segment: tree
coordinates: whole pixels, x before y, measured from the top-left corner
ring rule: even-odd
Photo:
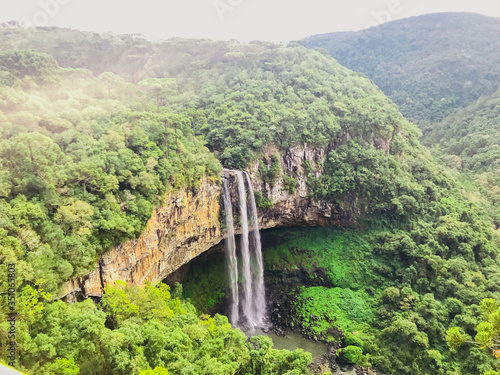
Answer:
[[[455,350],[465,343],[470,343],[476,345],[481,349],[489,349],[496,358],[500,358],[500,302],[491,298],[486,298],[481,301],[480,306],[483,316],[483,321],[476,326],[476,335],[474,339],[462,331],[461,331],[459,327],[451,327],[446,333],[446,339],[450,346]]]
[[[159,112],[161,106],[165,105],[165,102],[169,95],[174,95],[176,88],[176,83],[175,79],[169,78],[149,78],[139,82],[138,85],[143,88],[146,92],[151,98],[155,99],[156,103],[157,112]]]
[[[113,73],[109,72],[106,72],[99,75],[98,80],[104,83],[107,89],[108,97],[112,97],[111,96],[112,89],[120,88],[124,86],[126,84],[124,79],[121,77]]]

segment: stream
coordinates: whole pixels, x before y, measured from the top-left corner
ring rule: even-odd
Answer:
[[[266,336],[272,339],[274,343],[273,348],[277,349],[281,349],[294,350],[299,348],[311,353],[314,362],[321,360],[321,357],[329,353],[329,349],[328,345],[320,342],[316,342],[308,339],[297,333],[290,332],[286,337],[282,337],[275,334],[271,331],[265,332],[261,330],[257,330],[255,334],[260,335]]]

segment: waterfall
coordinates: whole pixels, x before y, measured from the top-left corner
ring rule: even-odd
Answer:
[[[258,216],[255,198],[249,175],[245,172],[239,171],[231,171],[236,177],[239,203],[241,234],[240,246],[241,258],[242,298],[239,298],[238,275],[239,277],[238,262],[236,256],[236,246],[234,232],[234,222],[230,191],[227,180],[223,178],[222,193],[225,215],[226,228],[227,232],[226,249],[228,261],[228,270],[231,293],[231,301],[229,314],[231,323],[235,326],[242,324],[251,332],[257,327],[264,327],[266,323],[266,307],[263,264],[261,241],[258,224]],[[245,185],[248,185],[248,200]]]
[[[242,271],[244,279],[243,282],[243,296],[242,311],[247,320],[247,323],[252,330],[254,325],[253,316],[253,310],[252,306],[253,302],[253,296],[252,287],[253,281],[251,269],[249,241],[248,214],[247,207],[247,203],[243,173],[240,171],[236,171],[236,174],[238,182],[239,204],[240,208],[240,222],[242,234],[241,235],[241,242]]]
[[[255,197],[249,175],[245,172],[246,177],[249,190],[251,208],[252,212],[252,225],[253,231],[251,232],[252,244],[256,261],[256,275],[254,293],[254,311],[256,323],[261,327],[265,324],[266,312],[265,286],[264,281],[264,266],[263,262],[261,240],[258,223],[258,215]]]
[[[239,318],[239,302],[238,279],[238,268],[236,254],[236,247],[234,229],[233,214],[232,205],[230,197],[230,192],[227,181],[226,179],[222,179],[222,193],[225,215],[225,224],[227,233],[226,246],[226,253],[229,265],[228,270],[231,294],[230,309],[229,317],[230,321],[233,325],[237,325]]]

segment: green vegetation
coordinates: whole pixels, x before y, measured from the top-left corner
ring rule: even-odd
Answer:
[[[29,352],[23,367],[35,373],[64,371],[86,373],[97,366],[135,373],[148,368],[139,342],[118,344],[133,351],[133,356],[118,350],[108,357],[106,348],[114,339],[77,329],[88,336],[81,353],[67,348],[66,335],[82,342],[74,332],[57,333],[72,322],[62,319],[102,319],[111,330],[120,330],[127,320],[147,319],[138,303],[128,302],[127,292],[107,291],[119,295],[123,305],[116,314],[105,317],[105,313],[115,308],[102,301],[103,311],[93,307],[90,301],[68,307],[61,302],[43,303],[43,290],[54,294],[70,278],[86,274],[105,251],[129,238],[138,237],[165,191],[182,188],[196,190],[203,178],[217,179],[221,167],[214,154],[228,167],[241,167],[259,156],[265,144],[273,142],[282,150],[293,144],[306,143],[326,146],[338,134],[349,131],[370,147],[373,135],[388,136],[393,131],[403,132],[408,125],[397,110],[370,82],[335,63],[333,59],[296,45],[288,48],[265,44],[208,43],[226,50],[217,60],[210,60],[200,43],[184,42],[183,49],[200,48],[196,53],[208,62],[201,68],[198,63],[185,64],[175,78],[150,78],[133,85],[111,72],[94,77],[85,69],[59,68],[51,57],[38,52],[2,51],[0,99],[1,140],[0,147],[1,248],[3,264],[16,263],[17,273],[16,288],[32,293],[29,304],[47,312],[56,309],[58,318],[50,326],[42,323],[35,330],[31,321],[18,327],[24,340],[20,347]],[[286,353],[279,362],[269,358],[270,342],[254,342],[255,355],[263,358],[258,371],[281,373],[287,361],[299,361],[303,372],[307,361]],[[279,155],[275,155],[265,172],[271,184],[280,174]],[[120,363],[93,364],[102,356],[117,361],[116,356],[131,358]],[[200,302],[204,306],[216,305],[223,298],[221,290],[217,296]],[[260,197],[259,206],[272,206],[270,198]],[[7,311],[7,295],[2,295],[2,311]],[[164,364],[171,374],[175,371],[171,362]],[[289,178],[286,188],[293,190],[295,183]],[[36,320],[52,321],[47,315]],[[165,350],[158,345],[156,355]],[[236,366],[229,363],[222,371]],[[88,309],[93,317],[84,316]],[[205,138],[213,154],[205,146]],[[35,340],[38,350],[29,340]],[[151,372],[157,366],[151,362]]]
[[[260,191],[254,191],[256,203],[258,209],[265,210],[265,209],[272,208],[274,205],[272,198],[268,198],[263,195]]]
[[[297,185],[297,181],[292,177],[287,176],[289,175],[283,175],[283,185],[286,190],[287,191],[291,194],[295,194],[296,193]]]
[[[253,42],[248,44],[176,39],[152,43],[136,36],[100,35],[69,30],[44,28],[0,30],[3,48],[32,49],[52,55],[61,66],[90,69],[96,75],[108,70],[133,82],[146,79],[140,86],[147,89],[152,111],[156,111],[159,104],[193,116],[193,128],[197,134],[204,134],[209,147],[226,167],[244,168],[249,161],[260,155],[264,145],[272,142],[283,150],[294,144],[307,144],[325,146],[348,133],[363,140],[360,144],[372,144],[374,138],[386,139],[399,132],[406,133],[407,124],[393,104],[367,79],[343,67],[325,54],[309,50],[297,44],[283,47],[269,43]],[[151,77],[162,80],[151,85]]]
[[[493,356],[475,347],[464,346],[459,353],[450,352],[445,340],[445,331],[451,327],[458,325],[471,332],[481,320],[479,304],[483,298],[499,298],[496,256],[499,245],[498,238],[485,238],[490,231],[483,215],[463,198],[443,198],[435,209],[439,216],[434,222],[415,219],[408,224],[379,227],[379,223],[365,224],[364,230],[352,229],[321,228],[279,229],[265,235],[274,237],[277,244],[264,249],[266,269],[274,272],[281,270],[290,272],[298,268],[307,271],[309,280],[306,284],[325,286],[308,286],[290,290],[290,298],[293,306],[288,324],[315,339],[338,342],[341,346],[338,352],[339,360],[364,366],[371,365],[389,374],[452,374],[454,370],[464,374],[481,374],[486,371],[500,369]]]
[[[449,117],[425,133],[424,140],[430,146],[434,145],[432,151],[444,164],[462,173],[463,186],[468,189],[472,199],[479,201],[488,211],[493,218],[496,227],[500,227],[500,125],[499,121],[500,115],[500,89],[492,95],[480,98],[477,102]],[[478,190],[482,194],[477,194]]]
[[[202,262],[197,262],[191,266],[185,280],[182,284],[183,292],[183,296],[188,300],[196,307],[197,311],[208,313],[223,311],[223,306],[226,296],[225,292],[228,285],[225,258],[218,256],[213,256],[206,259]]]
[[[39,281],[43,289],[53,292],[70,278],[88,273],[94,266],[99,255],[127,239],[139,236],[152,213],[153,207],[161,202],[162,196],[168,189],[187,188],[196,189],[203,177],[217,178],[221,168],[219,163],[206,148],[202,137],[195,137],[191,128],[192,118],[188,115],[176,114],[166,110],[159,113],[148,111],[149,102],[143,100],[140,88],[115,76],[115,82],[111,84],[110,75],[94,78],[86,71],[54,68],[50,82],[40,82],[37,77],[26,76],[0,88],[0,207],[0,241],[4,262],[18,264],[20,284]],[[21,58],[23,70],[34,72],[29,63],[44,66],[40,61],[51,61],[48,57],[44,60],[39,54],[4,52],[2,61],[9,62]]]
[[[346,348],[338,349],[337,354],[343,362],[350,364],[355,364],[359,363],[362,356],[363,349],[361,347],[348,345]]]
[[[363,325],[371,323],[374,317],[369,304],[369,296],[363,291],[354,291],[347,288],[305,287],[301,287],[296,296],[295,309],[295,319],[291,324],[300,326],[306,330],[313,339],[323,339],[327,341],[334,341],[339,338],[327,331],[333,326],[345,332],[351,332],[363,329]]]
[[[91,271],[100,255],[115,245],[140,235],[155,206],[161,204],[164,193],[177,188],[196,191],[204,179],[217,180],[222,167],[241,168],[256,162],[263,180],[271,186],[281,177],[287,191],[294,193],[297,181],[280,170],[280,157],[292,146],[304,144],[329,150],[323,163],[314,172],[309,162],[304,165],[312,198],[333,202],[332,214],[351,214],[357,229],[312,228],[275,231],[280,243],[264,252],[268,271],[304,269],[312,285],[294,288],[291,324],[311,337],[340,344],[339,360],[364,366],[371,365],[388,374],[477,374],[500,369],[491,354],[474,346],[461,346],[458,353],[450,351],[445,339],[446,330],[457,326],[470,336],[481,319],[480,301],[488,297],[500,301],[498,253],[500,246],[499,230],[492,230],[491,216],[470,198],[478,193],[473,184],[464,190],[446,167],[437,165],[430,154],[418,141],[419,131],[400,114],[396,106],[366,78],[339,65],[330,55],[294,44],[284,47],[271,44],[173,40],[151,43],[136,36],[102,35],[49,29],[0,29],[3,50],[0,60],[0,263],[16,263],[17,274],[19,351],[23,354],[19,367],[33,374],[247,374],[271,374],[296,375],[305,373],[311,355],[298,351],[275,351],[267,337],[248,338],[230,327],[225,316],[199,317],[193,305],[169,294],[166,286],[137,288],[118,283],[107,290],[98,306],[89,300],[68,305],[60,301],[46,302],[67,280]],[[440,139],[450,139],[450,149],[440,148],[444,155],[454,155],[474,173],[489,173],[487,180],[496,185],[496,146],[487,136],[496,123],[488,108],[496,111],[497,95],[477,103],[478,128],[462,126],[475,132],[468,139],[452,141],[457,131],[430,133]],[[200,310],[211,309],[224,301],[224,285],[220,264],[206,273],[198,269],[183,291]],[[428,106],[423,118],[431,122],[478,97],[468,91],[452,105]],[[258,191],[255,198],[260,209],[272,208],[273,201]],[[1,317],[7,316],[7,294],[0,294]],[[469,79],[485,83],[481,72]],[[2,320],[0,335],[5,338],[7,324]],[[3,272],[0,281],[4,287],[8,278]],[[270,148],[276,150],[270,158],[264,158]],[[1,347],[1,359],[6,357],[6,347]],[[491,67],[492,82],[498,72]]]
[[[319,178],[308,178],[315,198],[335,199],[342,206],[353,197],[361,201],[359,207],[368,215],[362,226],[370,228],[365,238],[373,252],[360,250],[364,264],[368,259],[376,263],[366,279],[370,282],[354,285],[372,296],[371,308],[376,314],[372,327],[364,332],[370,339],[363,349],[373,365],[390,373],[438,373],[497,374],[500,365],[484,349],[492,346],[495,335],[492,311],[484,313],[483,298],[492,306],[499,298],[496,278],[499,242],[498,229],[500,225],[498,167],[500,98],[500,75],[497,55],[500,26],[499,20],[471,14],[437,14],[392,22],[358,33],[338,33],[315,36],[308,39],[308,46],[325,48],[343,64],[368,76],[397,104],[406,117],[417,122],[424,131],[424,141],[442,162],[459,173],[451,174],[440,172],[410,137],[410,143],[393,138],[388,157],[380,151],[361,149],[357,143],[336,147],[325,161],[325,173]],[[331,277],[330,264],[318,250],[314,250],[308,263],[325,264],[325,273],[334,286],[341,286]],[[449,351],[443,340],[448,329],[448,339],[455,347],[474,336],[478,346],[462,345],[455,351]],[[296,239],[279,246],[296,248]],[[323,298],[317,295],[310,303],[322,304]],[[312,246],[303,240],[301,249],[316,249]],[[290,264],[300,264],[300,259],[286,258]],[[497,230],[490,232],[491,221]],[[281,266],[273,260],[273,267]],[[343,358],[344,348],[338,353]]]
[[[25,76],[29,76],[37,80],[44,81],[52,77],[58,67],[55,59],[51,56],[46,54],[26,51],[18,51],[14,50],[0,52],[0,71],[5,79],[10,76],[17,78],[24,78]],[[13,84],[14,80],[10,78],[8,83]]]
[[[466,342],[476,344],[482,349],[488,349],[492,350],[493,354],[496,358],[500,358],[500,345],[499,341],[500,333],[500,326],[498,323],[500,319],[500,301],[489,298],[482,300],[480,306],[484,321],[478,324],[476,328],[477,333],[475,337],[475,341],[466,333],[462,332],[458,327],[453,327],[448,330],[446,336],[448,342],[453,349],[456,350]]]
[[[324,48],[344,66],[363,73],[375,82],[399,107],[404,116],[422,126],[440,121],[459,108],[463,108],[477,100],[481,95],[493,93],[500,85],[500,59],[497,52],[500,48],[500,21],[496,18],[491,18],[476,14],[462,13],[442,13],[425,15],[386,23],[382,25],[358,32],[347,32],[318,35],[307,38],[307,45],[312,48]]]
[[[266,269],[271,271],[284,270],[292,270],[298,267],[305,269],[312,278],[319,278],[324,276],[316,274],[315,270],[319,267],[325,270],[326,279],[320,281],[326,284],[331,284],[338,287],[359,289],[359,285],[368,285],[373,284],[374,287],[381,286],[373,283],[377,283],[375,269],[378,264],[372,260],[373,252],[372,248],[363,235],[358,231],[351,229],[317,228],[295,228],[291,230],[278,229],[267,231],[271,235],[284,240],[281,244],[265,249],[264,256]]]
[[[270,162],[270,166],[266,165],[263,160],[260,160],[259,169],[260,175],[261,173],[261,178],[263,182],[268,184],[272,187],[279,176],[281,171],[280,166],[279,159],[280,159],[278,155],[272,155]]]
[[[416,133],[409,132],[406,137],[395,136],[392,141],[390,154],[372,147],[362,147],[353,140],[346,144],[340,145],[329,153],[326,159],[323,174],[317,178],[310,173],[308,183],[314,197],[318,199],[329,199],[341,204],[351,197],[361,200],[362,209],[368,213],[383,213],[386,219],[410,220],[418,215],[424,215],[430,205],[436,205],[452,183],[446,173],[438,168],[432,160],[429,153],[418,144]]]
[[[18,317],[18,326],[31,327],[18,336],[18,349],[20,353],[18,368],[33,374],[49,375],[104,374],[211,375],[229,375],[237,373],[272,374],[307,374],[307,366],[311,360],[311,354],[301,350],[289,351],[273,349],[271,340],[265,337],[256,336],[249,342],[242,331],[231,328],[226,317],[220,315],[199,317],[191,304],[182,300],[171,298],[168,286],[161,284],[157,287],[147,284],[143,288],[127,286],[124,282],[118,282],[113,286],[107,286],[101,301],[97,306],[91,299],[69,305],[61,301],[46,303],[47,295],[40,295],[29,286],[24,287]],[[6,329],[7,323],[2,319],[2,329]],[[2,346],[2,358],[7,349]]]

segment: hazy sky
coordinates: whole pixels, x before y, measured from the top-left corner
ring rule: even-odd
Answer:
[[[98,0],[0,0],[0,23],[12,20],[24,20],[40,26],[61,26],[93,31],[112,31],[116,33],[140,33],[151,39],[164,39],[172,37],[253,40],[286,41],[303,38],[309,35],[334,31],[357,30],[392,20],[428,13],[458,11],[474,12],[496,17],[500,17],[500,2],[496,0],[311,0],[307,1],[283,0]]]

